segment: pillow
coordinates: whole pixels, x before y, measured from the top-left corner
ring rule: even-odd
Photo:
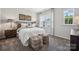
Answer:
[[[34,23],[22,23],[21,26],[21,28],[29,28],[36,27],[36,24]]]
[[[27,24],[26,24],[22,23],[21,26],[21,28],[25,28],[29,25]]]
[[[36,24],[35,23],[30,26],[35,27],[36,27]]]

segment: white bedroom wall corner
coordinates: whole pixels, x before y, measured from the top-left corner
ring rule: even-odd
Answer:
[[[2,20],[10,19],[17,20],[18,19],[17,14],[18,16],[16,8],[2,8]]]
[[[55,30],[55,34],[53,35],[60,37],[68,39],[70,39],[70,31],[72,27],[73,26],[62,26],[64,25],[63,22],[64,19],[63,14],[63,8],[55,8],[54,13],[55,13],[54,18],[55,16],[55,27],[54,25]]]
[[[51,8],[51,20],[52,18],[51,23],[51,27],[52,31],[51,29],[51,35],[54,35],[54,19],[55,21],[54,16],[54,8]]]
[[[36,24],[37,27],[39,27],[39,13],[36,13],[37,17]]]

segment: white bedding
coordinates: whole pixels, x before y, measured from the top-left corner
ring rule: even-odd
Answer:
[[[28,46],[28,40],[31,36],[35,36],[39,34],[45,34],[45,30],[41,28],[33,27],[35,28],[19,28],[17,33],[18,33],[19,38],[24,46]]]

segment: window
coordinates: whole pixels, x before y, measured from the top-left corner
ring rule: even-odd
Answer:
[[[74,16],[74,9],[66,9],[64,12],[64,18],[65,24],[73,24]]]

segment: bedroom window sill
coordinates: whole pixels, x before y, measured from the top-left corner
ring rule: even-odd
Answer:
[[[77,24],[75,24],[62,24],[65,26],[73,26]]]

